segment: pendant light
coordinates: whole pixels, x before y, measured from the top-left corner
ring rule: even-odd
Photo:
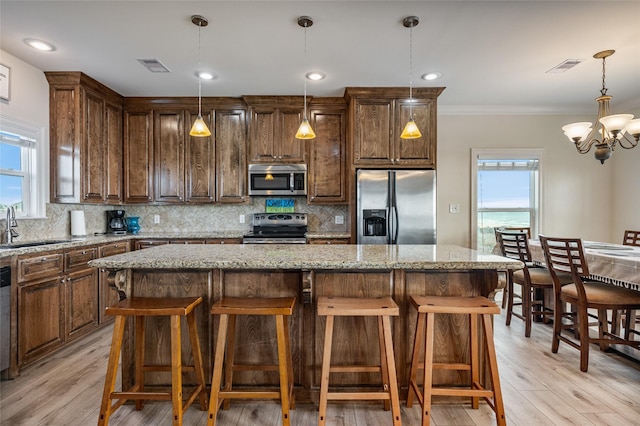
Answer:
[[[316,135],[311,126],[308,120],[307,115],[307,104],[306,97],[307,79],[305,75],[304,86],[304,112],[303,119],[296,133],[295,138],[298,139],[312,139],[316,137]],[[306,63],[306,29],[313,25],[313,21],[311,17],[306,16],[302,16],[298,18],[298,25],[304,28],[304,49],[305,65]]]
[[[419,18],[415,16],[408,16],[403,21],[403,26],[410,29],[410,52],[409,81],[410,96],[409,101],[409,105],[410,113],[409,120],[405,126],[400,136],[401,139],[416,139],[422,137],[422,135],[414,119],[413,114],[412,84],[412,29],[419,24]]]
[[[198,26],[198,98],[198,115],[191,129],[189,135],[197,137],[207,137],[211,135],[210,131],[202,117],[201,112],[201,81],[202,79],[200,75],[201,67],[201,27],[208,25],[208,20],[204,17],[200,15],[193,15],[191,18],[192,23]]]

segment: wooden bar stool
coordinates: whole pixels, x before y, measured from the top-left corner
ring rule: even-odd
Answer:
[[[215,352],[215,357],[209,405],[208,425],[215,425],[218,410],[222,402],[228,409],[229,399],[281,399],[282,422],[285,426],[290,424],[289,409],[295,409],[294,395],[293,368],[291,356],[288,323],[286,316],[291,316],[295,303],[295,297],[271,298],[229,298],[220,299],[212,305],[211,315],[220,315],[220,320]],[[234,363],[234,351],[236,315],[251,315],[274,316],[276,324],[278,361],[278,365],[243,365]],[[234,390],[232,385],[233,373],[237,371],[275,371],[279,372],[280,386],[279,390]],[[226,354],[225,380],[224,387],[221,391],[222,368]]]
[[[136,400],[136,410],[142,410],[144,400],[172,400],[172,425],[182,425],[183,412],[199,397],[201,409],[207,410],[207,401],[200,345],[196,326],[194,309],[202,302],[202,297],[192,298],[132,298],[124,299],[114,306],[106,307],[106,315],[115,315],[114,329],[98,424],[107,426],[112,413],[128,400]],[[144,365],[145,343],[145,320],[147,316],[169,316],[171,321],[171,365]],[[128,316],[135,316],[135,366],[134,383],[128,391],[114,392],[118,366],[125,329],[125,323]],[[154,371],[171,372],[171,392],[147,392],[144,388],[144,373]],[[193,365],[186,366],[182,364],[180,321],[186,316],[193,360]],[[186,371],[191,371],[195,373],[196,386],[183,402],[183,391],[182,374]],[[118,400],[112,405],[114,399]]]
[[[414,395],[417,397],[423,409],[422,414],[422,426],[430,425],[431,399],[432,395],[449,396],[472,396],[472,408],[478,408],[480,397],[484,398],[496,414],[497,425],[506,425],[492,329],[492,314],[500,314],[500,308],[488,299],[483,297],[410,296],[411,302],[418,312],[415,340],[412,357],[407,403],[408,408],[412,406]],[[469,315],[470,363],[436,363],[433,358],[435,314],[462,314]],[[433,387],[432,380],[433,369],[457,370],[470,371],[470,388],[452,387],[454,388]],[[492,389],[488,389],[480,383],[480,361],[479,357],[480,349],[480,342],[478,334],[478,316],[482,316],[484,334],[483,338],[489,365]],[[424,370],[423,384],[424,388],[424,394],[422,394],[416,381],[416,375],[419,368]],[[420,350],[424,340],[425,363],[419,363]]]
[[[397,380],[391,332],[390,316],[399,316],[399,307],[390,297],[374,298],[345,298],[319,297],[317,304],[318,315],[327,317],[326,322],[321,379],[318,425],[322,426],[326,424],[327,400],[383,400],[385,404],[385,409],[388,410],[390,401],[394,426],[401,426],[401,419]],[[334,320],[334,316],[376,316],[378,321],[378,338],[380,350],[380,365],[340,365],[330,366]],[[381,372],[383,391],[349,392],[329,392],[329,375],[333,372]]]

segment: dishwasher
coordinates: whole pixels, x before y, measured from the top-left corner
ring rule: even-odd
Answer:
[[[10,321],[11,277],[11,270],[10,266],[0,267],[0,371],[10,368]]]

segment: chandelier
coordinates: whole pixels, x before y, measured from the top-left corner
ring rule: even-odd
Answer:
[[[640,137],[640,118],[634,119],[633,114],[620,114],[610,115],[609,103],[613,96],[607,95],[607,89],[605,85],[605,59],[613,54],[616,50],[605,50],[592,56],[597,59],[602,59],[602,83],[601,96],[595,99],[598,103],[598,113],[595,128],[591,122],[572,123],[561,127],[565,134],[575,145],[578,152],[584,154],[590,151],[591,147],[595,144],[595,158],[603,164],[611,156],[617,144],[625,149],[631,149],[638,145]]]

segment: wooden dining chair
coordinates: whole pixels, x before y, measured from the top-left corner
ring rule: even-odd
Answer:
[[[497,245],[499,245],[497,233],[498,230],[509,231],[527,232],[527,238],[530,239],[531,237],[531,227],[494,227],[494,231]],[[505,279],[505,286],[502,290],[502,300],[501,304],[502,310],[506,308],[508,300],[508,276]],[[498,271],[506,276],[507,275],[506,271]],[[515,295],[516,298],[520,298],[520,295]]]
[[[528,243],[529,236],[526,232],[518,231],[509,231],[502,229],[498,229],[495,234],[503,256],[521,261],[525,265],[522,270],[507,270],[507,288],[506,292],[508,300],[506,310],[506,325],[510,326],[512,315],[525,321],[525,337],[530,337],[533,319],[541,317],[544,321],[553,316],[553,308],[544,305],[544,291],[553,292],[553,280],[548,269],[534,265]],[[570,274],[560,274],[562,284],[569,284],[573,279]],[[521,290],[519,296],[514,290],[514,285],[521,285]],[[521,306],[520,313],[514,310],[514,306]],[[514,299],[521,299],[516,303]]]
[[[554,284],[555,307],[554,312],[554,328],[552,340],[552,352],[557,354],[560,341],[564,342],[580,351],[580,369],[584,372],[588,370],[589,343],[598,343],[602,351],[612,344],[620,344],[640,348],[640,343],[617,335],[609,331],[607,316],[608,310],[625,311],[640,308],[640,292],[596,281],[591,281],[586,278],[589,274],[588,265],[585,258],[581,239],[571,238],[551,238],[540,235],[540,241]],[[563,285],[558,277],[563,273],[572,273],[573,283]],[[572,339],[562,334],[563,329],[578,330],[578,340]],[[597,323],[589,323],[589,308],[597,311]],[[598,336],[592,338],[589,334],[589,325],[598,325]],[[569,310],[565,309],[565,303],[572,305],[573,309]],[[563,323],[566,318],[569,323]]]
[[[623,239],[623,245],[632,246],[640,246],[640,231],[625,230],[624,236]]]

